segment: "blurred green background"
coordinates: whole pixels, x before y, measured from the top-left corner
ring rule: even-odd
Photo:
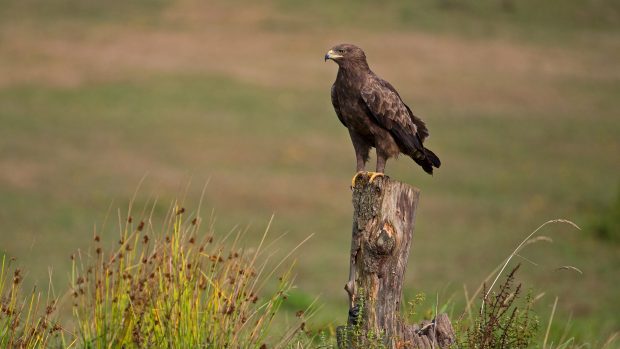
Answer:
[[[356,165],[348,134],[332,111],[329,92],[338,67],[322,61],[324,53],[336,43],[351,42],[364,48],[374,72],[392,82],[412,109],[426,121],[432,135],[426,144],[442,158],[442,168],[431,178],[406,157],[388,162],[387,174],[423,190],[405,289],[406,298],[424,291],[431,300],[454,301],[455,317],[463,310],[464,284],[471,293],[526,235],[548,219],[568,218],[582,227],[581,232],[566,225],[547,227],[542,233],[553,239],[553,244],[537,243],[524,250],[520,280],[536,294],[545,293],[535,306],[545,323],[556,295],[559,301],[551,336],[557,340],[568,324],[571,335],[593,344],[620,329],[620,271],[620,2],[612,0],[536,1],[532,0],[306,1],[90,0],[0,0],[0,251],[17,258],[29,284],[46,288],[50,267],[56,290],[67,289],[71,252],[89,245],[96,225],[111,247],[118,238],[113,228],[144,176],[135,205],[137,213],[157,200],[155,216],[163,216],[172,200],[184,196],[189,211],[197,208],[203,184],[208,181],[202,216],[215,218],[215,229],[223,234],[237,226],[248,228],[246,245],[254,245],[273,213],[272,237],[287,233],[275,248],[285,252],[312,233],[316,235],[296,253],[298,277],[292,312],[319,295],[323,308],[313,320],[314,328],[345,323],[347,302],[343,286],[347,277],[351,219],[349,182]],[[565,265],[577,266],[584,274],[555,268]]]

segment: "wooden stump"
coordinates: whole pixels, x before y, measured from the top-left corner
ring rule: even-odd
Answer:
[[[412,240],[419,193],[418,189],[385,177],[378,177],[370,184],[368,175],[362,174],[357,178],[353,193],[353,207],[354,207],[349,281],[345,286],[350,303],[348,331],[345,327],[339,327],[339,348],[361,348],[369,345],[359,338],[351,338],[350,330],[357,322],[358,332],[381,338],[387,348],[429,348],[446,347],[454,342],[454,332],[449,319],[444,313],[432,320],[418,325],[405,323],[400,316],[400,305],[402,297],[402,287]]]

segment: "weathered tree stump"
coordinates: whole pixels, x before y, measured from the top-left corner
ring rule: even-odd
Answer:
[[[339,347],[343,349],[347,348],[366,348],[369,344],[368,337],[382,341],[388,349],[419,348],[424,349],[428,348],[447,347],[454,342],[455,337],[451,322],[445,314],[441,314],[434,319],[420,324],[408,324],[400,317],[400,305],[402,297],[402,287],[412,240],[419,193],[418,189],[385,177],[378,177],[370,184],[368,175],[362,174],[357,179],[353,191],[353,207],[354,207],[349,281],[344,285],[349,297],[349,324],[338,328]],[[362,333],[361,339],[351,335],[351,328],[356,328],[358,336]]]

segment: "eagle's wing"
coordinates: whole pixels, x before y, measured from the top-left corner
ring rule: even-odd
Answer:
[[[361,91],[361,96],[370,113],[377,123],[389,131],[400,146],[404,148],[408,153],[412,155],[418,151],[425,155],[425,150],[422,144],[423,140],[428,136],[428,131],[423,121],[413,115],[410,109],[402,100],[392,85],[376,76],[372,76]]]
[[[337,94],[335,87],[335,83],[331,89],[331,96],[332,104],[336,113],[338,118],[345,127],[347,127],[347,126],[344,121],[344,119],[341,113],[339,102]]]
[[[405,108],[406,107],[413,122],[416,126],[418,135],[419,135],[422,141],[424,141],[429,135],[428,129],[427,129],[426,125],[423,120],[414,115],[409,106],[405,104]]]

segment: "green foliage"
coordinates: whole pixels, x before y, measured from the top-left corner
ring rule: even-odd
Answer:
[[[460,335],[457,339],[459,348],[468,349],[514,349],[527,348],[534,342],[538,329],[538,320],[532,311],[532,298],[530,294],[527,295],[524,304],[518,302],[521,291],[521,284],[514,286],[515,274],[519,267],[518,264],[507,277],[504,283],[499,286],[499,291],[487,295],[486,284],[483,288],[480,314],[466,328],[461,330]]]
[[[366,306],[366,298],[364,290],[362,289],[358,291],[355,307],[352,311],[351,311],[347,325],[340,327],[337,336],[338,348],[346,348],[350,347],[357,348],[382,349],[387,348],[386,343],[387,339],[384,333],[376,333],[375,331],[367,330],[364,325]]]
[[[232,243],[226,243],[226,237],[217,242],[211,230],[208,234],[199,234],[200,218],[196,216],[186,219],[185,209],[176,207],[162,225],[163,231],[155,231],[151,217],[135,222],[131,215],[123,225],[118,248],[110,252],[106,252],[99,235],[95,234],[93,248],[86,253],[79,251],[71,256],[73,267],[70,291],[65,294],[72,300],[73,317],[66,320],[70,327],[61,326],[56,320],[57,299],[42,301],[41,294],[34,291],[27,298],[22,296],[23,275],[20,269],[14,268],[6,256],[2,256],[0,274],[0,348],[54,348],[58,347],[103,348],[262,348],[275,346],[285,348],[308,343],[309,339],[303,331],[312,303],[303,310],[298,311],[295,319],[286,325],[272,326],[292,287],[292,263],[277,279],[277,285],[268,291],[268,281],[279,271],[284,259],[275,266],[262,257],[264,237],[256,251],[249,252],[238,246],[240,234]]]
[[[152,222],[148,219],[135,223],[129,218],[119,241],[120,247],[111,253],[104,253],[99,236],[95,236],[95,249],[89,254],[76,254],[72,279],[73,313],[78,323],[79,346],[87,348],[199,348],[262,348],[269,341],[274,341],[269,336],[274,318],[287,298],[292,286],[291,269],[286,270],[279,279],[275,291],[262,295],[262,284],[276,271],[265,263],[259,264],[257,258],[262,251],[260,247],[252,254],[236,246],[237,240],[229,247],[215,241],[211,234],[199,237],[200,217],[185,220],[184,208],[175,208],[160,233],[154,232]],[[288,335],[277,345],[284,345],[294,337],[304,324],[302,311]]]
[[[415,322],[418,309],[421,304],[423,304],[426,299],[426,295],[423,293],[417,293],[414,297],[414,298],[407,302],[407,306],[408,308],[407,313],[407,317],[410,322]]]
[[[49,300],[44,303],[41,299],[41,293],[34,291],[27,297],[23,297],[21,293],[23,277],[22,272],[19,268],[12,267],[12,260],[7,261],[7,257],[3,254],[0,269],[0,348],[18,348],[22,349],[37,348],[44,348],[52,343],[56,343],[62,327],[54,320],[57,303],[57,299]]]
[[[620,243],[620,186],[618,192],[613,202],[609,206],[600,209],[597,215],[596,220],[593,224],[593,230],[597,237],[601,238],[601,239]]]

